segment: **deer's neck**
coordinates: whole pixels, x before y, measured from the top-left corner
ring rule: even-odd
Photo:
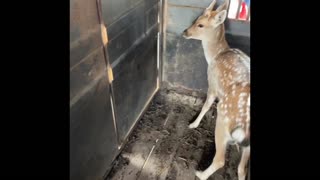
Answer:
[[[222,25],[219,27],[213,32],[211,37],[206,40],[202,40],[202,44],[204,51],[205,57],[208,64],[210,64],[213,62],[214,62],[215,57],[221,52],[229,48],[229,46],[225,38],[225,35],[224,26]]]

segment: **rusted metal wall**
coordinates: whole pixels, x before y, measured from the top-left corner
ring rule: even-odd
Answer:
[[[158,5],[159,0],[101,0],[102,18],[106,24],[109,41],[106,48],[108,57],[104,57],[96,0],[70,0],[70,7],[70,128],[70,180],[91,180],[102,179],[111,166],[112,161],[119,152],[118,146],[123,144],[125,139],[147,104],[158,88],[157,79],[158,74],[157,61]],[[111,63],[114,79],[112,83],[113,91],[109,90],[110,85],[108,81],[107,60]],[[113,118],[110,97],[111,92],[115,98],[115,110],[116,118]],[[116,132],[115,123],[120,131]],[[117,135],[121,141],[117,142]]]
[[[190,26],[197,17],[202,14],[204,9],[213,1],[211,0],[165,0],[165,13],[164,34],[165,36],[163,57],[163,73],[162,77],[165,85],[177,86],[189,89],[198,90],[202,92],[206,92],[208,87],[207,80],[207,65],[202,47],[201,42],[196,40],[187,40],[182,37],[183,30]],[[225,24],[226,26],[226,37],[231,47],[239,48],[249,55],[250,53],[250,24],[247,22],[243,22],[231,20],[227,20]],[[215,7],[216,7],[225,1],[223,0],[218,0]]]

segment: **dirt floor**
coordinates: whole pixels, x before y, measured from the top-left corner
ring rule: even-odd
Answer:
[[[130,136],[128,142],[115,162],[113,167],[106,179],[113,180],[195,180],[195,170],[204,170],[211,164],[215,151],[214,139],[215,115],[216,111],[214,107],[208,112],[197,129],[189,129],[188,124],[194,120],[200,112],[202,106],[205,98],[199,98],[194,94],[185,95],[173,90],[160,90],[157,94],[144,115]],[[226,162],[225,166],[212,175],[208,180],[237,180],[237,167],[240,160],[240,154],[237,150],[236,146],[229,146],[226,155]]]

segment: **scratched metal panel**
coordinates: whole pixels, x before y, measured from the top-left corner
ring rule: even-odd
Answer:
[[[208,86],[207,81],[207,65],[201,44],[201,42],[196,40],[189,40],[179,37],[174,34],[167,34],[166,39],[166,49],[165,60],[163,63],[163,77],[165,81],[169,82],[173,85],[178,86],[182,86],[191,89],[198,90],[206,92]]]
[[[140,3],[135,9],[138,9],[134,11],[110,26],[111,35],[110,36],[110,40],[108,44],[108,50],[109,54],[110,62],[111,63],[115,62],[119,57],[128,52],[129,48],[131,47],[141,38],[145,31],[144,8],[144,3]],[[118,29],[119,26],[122,26],[122,21],[128,22],[126,26],[125,26],[120,30],[115,33],[113,33],[114,29]],[[132,16],[136,17],[132,20],[131,18]],[[134,12],[135,16],[131,14],[133,14]]]
[[[110,41],[114,40],[120,34],[124,31],[128,30],[130,25],[138,23],[137,22],[137,21],[143,19],[144,15],[144,6],[143,2],[139,3],[139,4],[124,15],[122,16],[113,23],[109,25],[108,26],[108,37]],[[110,43],[109,41],[109,45],[110,47]],[[107,8],[106,12],[108,10]]]
[[[107,80],[106,65],[103,53],[100,29],[97,12],[96,0],[71,0],[70,3],[70,180],[93,180],[102,179],[106,171],[110,168],[111,162],[117,154],[117,145],[111,110],[109,90],[109,85]]]
[[[113,128],[112,115],[109,98],[107,79],[107,75],[104,74],[95,81],[89,85],[88,90],[70,109],[70,121],[71,119],[70,128],[70,180],[102,180],[105,173],[109,168],[117,152],[116,137],[115,132]]]
[[[97,76],[105,72],[106,72],[106,66],[104,60],[103,51],[101,46],[100,48],[98,48],[92,53],[83,59],[82,59],[81,63],[80,63],[72,68],[70,72],[70,100],[74,99],[78,94],[81,94],[81,91],[87,87],[90,83],[94,81],[100,76]]]
[[[115,99],[119,136],[121,140],[124,140],[130,129],[134,124],[139,115],[142,111],[145,105],[148,100],[156,90],[157,82],[157,53],[156,33],[151,33],[147,39],[145,40],[126,56],[126,57],[121,63],[116,66],[115,71],[115,80],[113,81],[115,92],[114,91]]]
[[[108,26],[107,27],[117,20],[122,16],[126,14],[127,12],[131,10],[143,1],[145,0],[101,0],[102,6],[102,15],[105,22]]]
[[[155,4],[149,8],[146,12],[146,31],[148,31],[152,29],[156,24],[157,26],[158,10],[158,4]]]
[[[107,28],[123,16],[126,16],[128,12],[135,8],[138,4],[142,3],[142,2],[146,4],[146,8],[149,9],[150,5],[154,5],[155,3],[159,1],[160,0],[102,0],[102,15],[105,22],[108,25]]]
[[[82,60],[86,56],[100,46],[101,46],[101,40],[99,30],[96,2],[95,0],[71,0],[70,3],[70,68],[71,68]]]
[[[141,112],[149,99],[155,91],[157,87],[157,77],[158,73],[157,66],[157,40],[156,42],[158,27],[157,19],[158,13],[158,4],[159,0],[102,0],[102,9],[104,18],[108,28],[108,35],[109,39],[108,46],[109,57],[113,69],[114,77],[113,83],[115,100],[115,105],[119,137],[123,140],[129,132]]]

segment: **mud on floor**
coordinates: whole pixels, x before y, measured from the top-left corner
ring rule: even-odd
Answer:
[[[194,121],[201,109],[205,98],[198,98],[194,96],[178,93],[173,90],[160,90],[151,103],[149,107],[130,136],[127,143],[122,152],[116,160],[112,169],[106,179],[111,180],[192,180],[197,179],[195,176],[195,170],[204,170],[211,164],[215,151],[214,137],[215,117],[212,116],[217,112],[214,107],[208,112],[201,122],[198,128],[194,129],[189,129],[188,124]],[[240,160],[240,155],[235,146],[229,146],[226,155],[226,162],[225,166],[212,175],[208,180],[237,180],[237,167]]]

